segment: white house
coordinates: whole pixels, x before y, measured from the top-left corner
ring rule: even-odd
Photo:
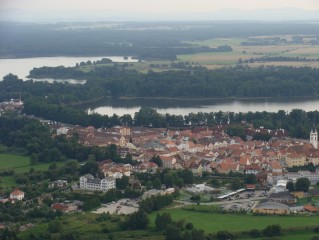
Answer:
[[[273,187],[274,192],[276,193],[283,192],[287,191],[286,186],[288,181],[286,180],[278,180],[277,184]]]
[[[25,193],[19,190],[20,189],[15,189],[14,191],[10,193],[10,199],[15,200],[21,200],[19,201],[23,200],[23,199],[25,195],[23,194]]]
[[[65,127],[61,127],[57,129],[57,135],[66,135],[68,133],[69,129]]]
[[[86,175],[80,177],[80,189],[82,189],[94,191],[100,191],[105,192],[111,189],[115,188],[115,178],[113,177],[108,177],[101,179],[92,177],[94,176],[90,174],[86,174]]]

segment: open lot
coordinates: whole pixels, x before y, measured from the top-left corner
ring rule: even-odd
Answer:
[[[139,207],[136,200],[126,199],[121,199],[121,200],[107,204],[103,204],[102,207],[94,211],[92,211],[92,213],[99,214],[106,213],[123,215],[127,215],[138,211]]]

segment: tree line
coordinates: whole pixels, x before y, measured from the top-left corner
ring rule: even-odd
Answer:
[[[238,62],[239,64],[244,63],[264,62],[268,62],[266,61],[273,62],[289,62],[306,61],[319,61],[319,58],[315,58],[297,57],[276,56],[275,56],[262,56],[264,57],[246,59],[246,60],[239,59]]]
[[[236,97],[240,98],[253,97],[277,97],[318,96],[319,92],[319,69],[304,67],[297,68],[293,67],[267,66],[261,66],[257,68],[251,68],[247,66],[237,65],[239,66],[211,70],[201,67],[189,67],[183,71],[172,71],[154,72],[150,70],[146,73],[140,73],[135,70],[127,69],[125,67],[115,65],[96,68],[88,72],[82,72],[76,68],[52,67],[42,67],[31,71],[32,77],[49,77],[64,78],[87,79],[87,83],[82,88],[78,87],[76,90],[80,91],[79,95],[86,94],[92,90],[96,91],[95,96],[113,96],[150,97],[211,98],[225,98]],[[65,73],[63,77],[63,70]]]
[[[317,129],[319,115],[319,111],[314,111],[306,112],[300,109],[294,109],[288,113],[282,110],[275,112],[261,112],[233,113],[217,112],[205,113],[201,112],[195,113],[190,113],[187,115],[159,114],[155,109],[147,108],[142,108],[132,116],[127,114],[120,116],[113,114],[112,116],[95,114],[89,114],[83,111],[68,107],[55,104],[50,104],[42,99],[29,99],[25,101],[24,112],[29,115],[33,115],[47,119],[76,125],[87,126],[93,126],[97,128],[107,128],[119,125],[126,126],[138,126],[160,128],[191,128],[201,126],[211,127],[222,124],[241,124],[243,121],[254,126],[256,128],[262,127],[273,130],[280,129],[285,129],[291,137],[308,139],[310,131],[314,124]],[[231,135],[239,136],[245,138],[243,128],[239,126],[229,126],[227,132]],[[264,135],[257,133],[253,137],[257,140],[269,140],[270,135]]]

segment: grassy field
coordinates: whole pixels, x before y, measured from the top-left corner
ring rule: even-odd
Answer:
[[[63,233],[77,232],[79,235],[88,237],[85,239],[107,239],[110,231],[114,239],[149,239],[160,240],[164,239],[160,232],[155,232],[151,230],[139,231],[124,231],[120,229],[119,224],[119,219],[122,219],[124,217],[116,217],[112,219],[101,222],[95,221],[98,215],[90,213],[77,213],[75,214],[65,215],[59,220],[63,223],[62,232]],[[36,235],[46,232],[48,227],[48,224],[44,222],[40,222],[34,225],[36,226],[28,231],[19,233],[19,239],[28,239],[28,236],[31,232]]]
[[[31,165],[30,160],[30,158],[26,156],[15,155],[11,154],[7,154],[1,153],[0,156],[0,171],[3,170],[14,170],[15,173],[22,173],[29,172],[29,171],[32,167],[34,170],[38,170],[43,171],[48,170],[50,163],[41,163],[33,165]],[[0,187],[11,187],[16,185],[15,181],[14,176],[4,176],[6,177],[1,177]],[[60,164],[59,162],[58,165]]]
[[[217,214],[210,214],[191,212],[178,209],[167,209],[162,211],[169,212],[172,216],[174,220],[183,219],[183,218],[188,222],[192,222],[195,227],[205,230],[206,233],[215,233],[219,230],[228,230],[232,232],[236,232],[250,230],[254,228],[261,229],[265,228],[267,225],[279,223],[283,228],[300,226],[315,225],[318,223],[319,217],[279,217],[263,216],[255,217],[247,215]],[[114,239],[165,239],[165,237],[159,232],[154,231],[154,223],[156,212],[150,215],[150,227],[143,231],[124,231],[119,228],[119,221],[124,217],[117,217],[113,216],[111,219],[99,222],[95,219],[99,216],[91,213],[77,213],[63,216],[59,219],[63,224],[62,233],[76,232],[80,235],[86,236],[91,239],[107,239],[109,234],[111,233]],[[311,237],[318,235],[311,230],[294,230],[293,232],[285,231],[282,237],[276,239],[288,240],[311,239]],[[33,228],[27,231],[19,233],[20,239],[27,239],[30,232],[36,235],[47,231],[48,223],[44,221],[39,221]],[[239,238],[249,240],[254,238]]]
[[[239,58],[242,58],[243,60],[248,59],[255,56],[248,54],[244,54],[240,52],[234,51],[232,52],[211,52],[201,53],[186,55],[178,55],[177,58],[181,61],[185,61],[194,62],[195,64],[206,65],[223,65],[221,66],[228,65],[232,65],[237,63]]]
[[[30,161],[30,157],[24,156],[15,155],[7,154],[0,154],[0,170],[12,169],[17,173],[22,173],[27,172],[32,168],[36,170],[39,170],[43,171],[48,170],[50,163],[41,163],[39,164],[31,165]]]
[[[250,46],[242,46],[241,43],[246,41],[250,41],[249,38],[219,38],[215,39],[200,41],[195,41],[185,42],[197,46],[206,46],[214,48],[218,46],[227,45],[231,46],[234,50],[231,52],[206,52],[193,54],[179,55],[177,57],[177,62],[181,61],[186,62],[190,62],[196,65],[202,65],[210,69],[214,69],[229,66],[235,65],[239,59],[246,60],[252,58],[259,58],[265,56],[305,57],[310,59],[319,58],[319,45],[301,44],[294,44],[288,43],[284,45],[272,45]],[[134,69],[142,73],[146,73],[150,70],[157,72],[172,70],[181,70],[179,69],[170,68],[171,61],[166,60],[148,60],[144,62],[130,63],[128,69]],[[319,62],[299,61],[288,61],[286,62],[264,62],[248,63],[249,66],[253,67],[257,67],[262,65],[267,66],[284,66],[303,67],[305,66],[319,68]],[[92,70],[92,66],[83,66],[79,69],[85,72]],[[104,64],[98,65],[95,67],[113,66],[113,62],[109,64]],[[291,36],[278,36],[279,37],[291,40]],[[261,36],[258,38],[263,38],[265,39],[277,36]],[[157,66],[150,67],[150,63]],[[167,67],[161,65],[167,65]]]
[[[253,229],[262,229],[271,224],[280,224],[284,228],[296,227],[309,226],[314,226],[318,225],[319,216],[312,217],[306,216],[253,216],[249,215],[229,214],[207,213],[195,212],[178,209],[167,209],[160,212],[166,212],[170,213],[173,219],[176,220],[184,219],[188,222],[192,222],[196,228],[202,229],[208,233],[214,233],[221,230],[226,230],[236,232],[241,231],[245,231]],[[150,222],[154,225],[155,218],[157,213],[152,213],[150,216],[151,221]]]
[[[280,240],[310,240],[315,236],[319,236],[319,234],[317,234],[311,231],[301,231],[299,232],[294,232],[290,234],[286,232],[281,236],[279,238],[275,238],[273,239]],[[264,240],[265,238],[263,237],[261,238],[238,238],[241,240]],[[271,237],[270,239],[272,239]]]
[[[305,231],[303,232],[295,233],[295,232],[292,234],[291,235],[285,234],[281,237],[279,238],[282,240],[310,240],[315,236],[319,236],[319,234],[317,234],[313,232],[310,231],[306,232]]]
[[[9,188],[13,187],[17,185],[15,181],[15,177],[13,176],[3,176],[5,177],[1,177],[0,187],[5,188]]]
[[[242,38],[228,38],[223,39],[217,39],[201,41],[187,42],[194,45],[203,46],[215,47],[227,44],[233,48],[233,52],[221,52],[201,53],[186,55],[179,55],[178,58],[181,61],[188,61],[200,64],[212,69],[236,64],[240,58],[244,60],[252,58],[258,58],[264,56],[279,56],[294,57],[319,58],[319,45],[299,44],[276,45],[254,46],[241,46],[241,42],[249,40]],[[286,61],[288,62],[277,62],[255,63],[249,64],[249,66],[256,67],[263,65],[290,66],[297,67],[307,66],[312,67],[319,67],[319,62],[300,61],[296,62]],[[286,39],[290,39],[288,35]],[[266,36],[260,36],[264,38]]]

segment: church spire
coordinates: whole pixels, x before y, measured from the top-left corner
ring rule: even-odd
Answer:
[[[318,147],[318,134],[317,130],[315,126],[315,124],[313,124],[313,127],[310,133],[310,142],[316,150]]]

